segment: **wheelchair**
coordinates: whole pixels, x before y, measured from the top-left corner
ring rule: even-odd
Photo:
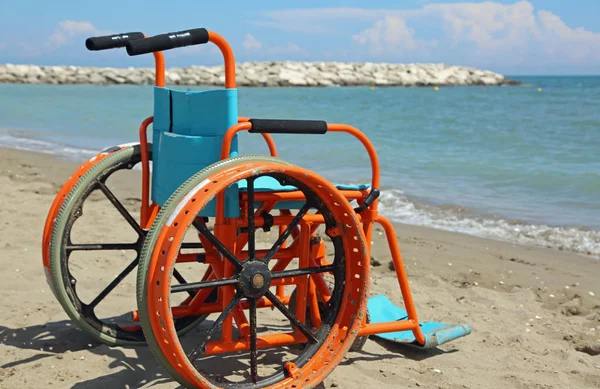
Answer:
[[[138,32],[88,38],[85,47],[93,51],[125,47],[130,56],[152,53],[155,61],[154,114],[141,122],[138,142],[107,148],[80,166],[59,191],[47,216],[42,239],[42,262],[52,291],[73,322],[94,339],[111,346],[133,346],[147,344],[161,364],[183,386],[193,388],[305,388],[317,386],[328,376],[350,350],[359,351],[370,334],[425,350],[471,333],[469,326],[419,321],[392,223],[378,212],[380,167],[375,148],[366,135],[350,125],[314,120],[288,120],[260,119],[238,116],[235,60],[230,46],[222,36],[200,28],[148,37]],[[361,185],[332,184],[317,173],[280,159],[272,134],[303,135],[326,139],[328,133],[345,133],[361,142],[371,162],[371,182]],[[184,91],[166,88],[164,50],[210,43],[217,45],[224,58],[224,90]],[[77,242],[71,235],[92,197],[100,192],[130,226],[135,239],[128,243]],[[106,257],[120,251],[130,251],[132,257],[95,298],[84,298],[73,268],[77,264],[74,252],[91,251]],[[385,232],[405,308],[396,307],[385,295],[370,296],[370,248],[374,224],[379,224]],[[128,170],[141,165],[141,201],[136,219],[106,183],[117,171]],[[108,295],[115,292],[124,278],[137,271],[135,304],[137,309],[126,311],[115,305],[108,317],[97,314],[97,309]],[[271,155],[238,155],[239,133],[261,134]],[[147,133],[151,126],[153,142],[149,144]]]

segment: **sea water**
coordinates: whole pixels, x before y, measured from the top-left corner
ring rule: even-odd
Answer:
[[[348,123],[365,132],[376,147],[381,165],[381,212],[395,221],[438,228],[519,243],[527,243],[600,256],[600,77],[514,77],[526,86],[494,87],[404,88],[345,87],[341,88],[239,88],[239,115],[260,118],[296,119],[321,119],[333,123]],[[26,85],[0,85],[0,145],[51,153],[75,160],[83,160],[106,146],[137,140],[140,121],[152,114],[152,86]],[[274,135],[281,158],[313,170],[336,183],[369,183],[371,173],[369,159],[361,143],[346,134]],[[252,134],[241,134],[241,153],[268,153],[262,137]]]

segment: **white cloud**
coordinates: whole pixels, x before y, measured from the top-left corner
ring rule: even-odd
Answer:
[[[544,36],[544,47],[545,51],[551,54],[561,55],[562,54],[567,55],[572,61],[581,61],[594,56],[600,65],[600,33],[596,33],[580,28],[570,29],[558,16],[546,11],[540,11],[538,14],[538,21],[541,31]],[[557,40],[559,44],[551,44]]]
[[[250,53],[260,54],[258,53],[266,54],[277,55],[284,54],[301,55],[309,53],[305,49],[294,43],[289,43],[284,46],[272,46],[268,44],[264,44],[260,41],[255,38],[252,34],[248,33],[242,43],[243,50]]]
[[[600,33],[577,27],[568,26],[559,16],[543,9],[536,10],[529,1],[523,0],[508,4],[491,1],[482,2],[428,3],[417,9],[372,9],[350,8],[297,9],[263,12],[264,20],[259,20],[257,24],[292,31],[340,36],[343,30],[345,38],[374,54],[390,57],[413,53],[421,59],[429,59],[435,61],[457,58],[475,64],[530,64],[541,63],[563,65],[575,64],[600,65]]]
[[[262,47],[263,46],[262,42],[258,41],[254,36],[249,33],[245,36],[245,38],[242,44],[242,45],[245,51],[250,52],[255,51],[259,51]]]
[[[595,63],[600,63],[600,34],[583,29],[569,27],[556,15],[549,11],[541,10],[536,12],[532,4],[527,1],[520,1],[509,6],[492,2],[474,4],[466,3],[429,5],[424,8],[423,12],[441,17],[446,31],[454,45],[465,44],[472,48],[475,55],[484,55],[505,60],[507,55],[515,57],[523,62],[532,61],[554,61],[558,63],[578,63],[585,60]]]
[[[540,35],[535,16],[533,5],[527,1],[520,1],[513,4],[506,5],[493,2],[436,4],[427,5],[417,13],[440,21],[447,36],[453,44],[469,42],[477,47],[495,50],[512,48],[524,46],[532,39],[539,39]]]
[[[369,46],[370,51],[376,54],[380,54],[386,52],[393,52],[395,55],[417,50],[426,51],[429,47],[433,47],[438,43],[434,40],[423,40],[415,38],[415,30],[408,27],[404,19],[396,16],[387,16],[382,19],[376,21],[374,25],[362,31],[358,34],[353,35],[353,40],[359,44]]]
[[[70,42],[73,38],[88,35],[103,35],[109,32],[102,32],[89,22],[82,21],[62,20],[59,24],[47,41],[48,48],[52,49],[56,49]]]

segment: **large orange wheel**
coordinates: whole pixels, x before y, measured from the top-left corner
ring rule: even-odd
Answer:
[[[318,385],[337,366],[352,344],[359,330],[366,308],[369,268],[364,236],[351,206],[339,191],[322,177],[300,167],[269,162],[248,162],[198,174],[184,184],[182,200],[163,207],[164,216],[155,222],[149,232],[147,242],[155,242],[144,247],[140,265],[147,268],[137,292],[144,291],[145,295],[139,296],[140,318],[148,343],[163,364],[180,383],[190,388],[309,388]],[[306,202],[286,224],[286,230],[267,252],[256,249],[255,230],[260,227],[255,211],[253,181],[268,175],[284,185],[292,185],[304,192]],[[176,332],[170,302],[173,295],[180,292],[199,291],[204,289],[219,290],[221,309],[211,326],[205,329],[191,342],[182,342]],[[210,280],[172,286],[172,270],[184,236],[191,225],[210,242],[221,258],[211,265],[216,277]],[[213,198],[221,198],[227,187],[246,179],[248,205],[240,202],[241,217],[237,220],[218,217],[213,233],[198,215]],[[333,289],[317,326],[307,327],[304,312],[309,302],[310,278],[325,272],[335,278]],[[270,266],[269,260],[276,257],[283,241],[299,226],[308,230],[298,235],[307,239],[301,249],[297,267],[293,269],[277,270]],[[316,265],[307,260],[311,226],[319,217],[334,248],[333,258],[326,264]],[[270,289],[288,282],[305,282],[303,292],[309,293],[295,313],[290,311]],[[260,306],[271,306],[275,312],[280,312],[291,331],[271,331],[282,326],[259,325],[270,310],[260,310]],[[235,226],[240,220],[245,221],[248,238],[247,251],[242,251],[234,245],[240,229]],[[261,363],[274,363],[276,367],[266,375],[261,373]],[[288,347],[298,343],[304,344],[304,348]],[[226,378],[223,369],[230,369]],[[224,211],[217,202],[217,210]],[[250,353],[245,358],[240,352]],[[218,367],[219,373],[211,372]]]

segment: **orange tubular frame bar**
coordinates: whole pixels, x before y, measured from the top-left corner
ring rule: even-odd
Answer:
[[[397,277],[408,316],[408,320],[394,322],[370,324],[364,322],[359,332],[359,336],[381,333],[411,330],[419,344],[425,344],[425,338],[420,328],[418,318],[409,286],[401,255],[392,222],[377,213],[378,200],[376,199],[368,208],[359,215],[367,239],[367,243],[371,243],[372,231],[372,226],[374,222],[378,223],[384,228],[391,253]],[[366,135],[355,127],[345,124],[327,124],[327,132],[345,132],[357,138],[362,144],[368,153],[372,167],[371,188],[380,188],[380,166],[377,154],[373,145]],[[248,120],[240,121],[239,123],[229,128],[224,137],[221,152],[221,160],[229,157],[233,136],[242,131],[248,131],[252,129],[252,125]]]
[[[378,188],[380,184],[380,170],[379,163],[376,151],[374,147],[366,135],[356,128],[352,126],[344,124],[327,124],[327,131],[334,132],[346,132],[355,137],[363,144],[369,155],[372,167],[372,173],[371,188]],[[228,129],[223,139],[221,154],[221,159],[225,159],[229,156],[231,148],[231,143],[235,135],[242,131],[248,131],[252,129],[252,124],[250,123],[248,118],[242,118],[245,120],[239,120],[237,124]],[[377,201],[374,201],[370,208],[376,208]],[[264,135],[270,135],[263,132],[263,135],[269,144],[268,138]]]
[[[148,228],[149,221],[150,217],[149,212],[149,185],[150,181],[148,145],[147,138],[147,128],[153,121],[153,116],[152,116],[145,119],[142,123],[139,130],[140,147],[142,170],[142,199],[140,213],[140,224],[142,228]],[[155,64],[155,86],[160,87],[165,87],[165,64],[164,55],[161,51],[153,53]]]
[[[215,44],[219,48],[223,55],[224,60],[225,74],[225,88],[230,89],[236,88],[236,75],[235,60],[233,52],[230,46],[224,38],[218,34],[208,30],[209,41]]]

